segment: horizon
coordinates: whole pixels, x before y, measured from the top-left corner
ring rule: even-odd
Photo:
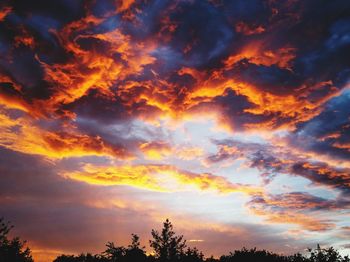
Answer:
[[[126,247],[132,233],[137,234],[149,252],[150,229],[159,229],[166,218],[173,222],[176,233],[184,235],[189,246],[198,248],[207,256],[218,256],[243,247],[255,247],[285,254],[299,252],[308,247],[333,246],[343,254],[350,254],[350,21],[350,1],[290,0],[286,1],[264,0],[102,0],[50,1],[3,0],[0,7],[0,215],[15,225],[12,234],[27,240],[36,262],[45,262],[61,254],[97,253],[102,251],[107,240]]]

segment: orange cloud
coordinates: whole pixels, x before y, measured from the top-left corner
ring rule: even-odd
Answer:
[[[23,98],[22,91],[22,86],[14,81],[9,77],[5,75],[0,75],[0,84],[9,84],[16,91],[11,93],[0,92],[0,105],[7,109],[14,109],[22,111],[26,113],[32,117],[37,119],[42,118],[47,118],[43,109],[46,106],[42,102],[33,104],[28,102]],[[12,94],[15,93],[16,95]]]
[[[202,148],[198,147],[188,147],[184,146],[186,147],[181,147],[177,150],[176,151],[176,156],[181,159],[186,160],[190,160],[198,158],[204,155],[204,151]]]
[[[116,1],[119,3],[118,11],[121,12],[126,10],[130,8],[132,4],[133,5],[135,2],[135,0],[120,0]]]
[[[88,136],[74,131],[66,132],[62,131],[58,132],[49,131],[42,129],[37,126],[28,118],[21,118],[13,119],[8,116],[4,110],[0,110],[0,145],[13,150],[29,154],[37,154],[45,157],[52,158],[79,157],[92,155],[97,156],[107,156],[125,158],[130,157],[130,155],[125,149],[110,145],[106,143],[99,137]]]
[[[135,41],[118,28],[105,33],[93,33],[88,29],[101,25],[107,17],[99,18],[89,13],[83,18],[70,23],[58,31],[51,31],[57,38],[70,57],[66,63],[49,64],[41,60],[37,55],[37,59],[44,70],[44,80],[52,86],[53,95],[46,101],[34,100],[30,105],[18,98],[8,97],[2,98],[11,106],[37,116],[45,115],[50,116],[54,115],[65,105],[73,102],[88,94],[90,90],[98,90],[98,95],[115,102],[117,97],[121,99],[123,104],[132,111],[134,105],[145,105],[136,111],[137,117],[146,120],[150,118],[169,117],[176,119],[183,119],[193,117],[193,113],[201,106],[203,114],[209,112],[216,115],[221,126],[231,130],[236,128],[228,113],[223,112],[223,108],[213,102],[218,97],[225,96],[229,90],[233,90],[236,94],[244,97],[253,105],[240,113],[247,114],[253,117],[261,117],[260,121],[242,123],[243,128],[269,130],[279,128],[294,128],[296,123],[307,121],[320,112],[320,106],[338,93],[336,91],[317,101],[309,101],[303,97],[308,94],[304,87],[297,90],[298,94],[275,94],[261,90],[256,86],[242,81],[235,77],[230,78],[224,77],[224,73],[230,70],[240,61],[244,59],[253,64],[268,66],[276,65],[281,68],[291,70],[291,64],[295,56],[296,48],[285,46],[271,51],[263,41],[255,41],[242,48],[238,53],[230,56],[223,62],[225,66],[221,69],[212,71],[201,71],[188,67],[183,67],[177,72],[178,76],[190,76],[196,80],[191,86],[190,90],[159,77],[156,68],[152,69],[154,76],[153,80],[128,80],[129,76],[137,76],[142,73],[145,66],[156,63],[156,58],[151,55],[158,45],[154,40]],[[35,45],[33,37],[17,37],[16,42],[31,46]],[[125,10],[131,6],[134,1],[119,1],[120,10]],[[97,46],[87,50],[81,45],[81,41],[88,41]],[[75,114],[64,110],[65,116],[71,118],[75,118]],[[242,23],[239,27],[247,29]],[[148,108],[154,109],[150,114]]]
[[[236,55],[232,55],[224,62],[227,68],[232,68],[233,65],[242,60],[245,59],[254,64],[268,66],[275,65],[281,68],[287,69],[291,69],[291,63],[295,57],[296,48],[290,47],[282,47],[278,49],[274,50],[269,49],[265,47],[263,42],[257,41],[258,42],[253,42],[243,47],[242,51]]]
[[[342,149],[346,149],[349,153],[350,151],[350,143],[343,143],[335,142],[333,145],[334,147]]]
[[[12,9],[11,7],[6,6],[1,9],[0,10],[0,22],[4,20],[9,13],[11,13]]]
[[[35,261],[39,262],[43,262],[52,261],[60,255],[65,253],[64,250],[60,250],[50,249],[46,247],[42,247],[42,248],[34,246],[31,244],[30,246],[32,255]]]
[[[146,158],[155,160],[159,160],[164,158],[165,157],[169,156],[172,152],[171,146],[168,143],[164,142],[147,142],[149,143],[144,143],[140,145],[140,149]]]
[[[318,83],[313,86],[302,86],[293,93],[282,94],[262,90],[250,83],[244,82],[236,77],[228,78],[223,76],[225,72],[231,68],[236,63],[242,59],[250,59],[250,62],[260,65],[270,66],[275,64],[283,68],[289,68],[291,62],[294,57],[295,49],[286,47],[273,52],[269,50],[264,51],[262,55],[255,55],[261,51],[257,49],[247,47],[246,53],[232,56],[226,60],[226,67],[220,70],[209,72],[201,72],[191,68],[183,67],[176,73],[180,76],[190,75],[196,81],[191,87],[191,91],[182,90],[181,96],[184,100],[179,102],[177,97],[174,97],[173,90],[176,88],[171,84],[157,79],[151,82],[133,83],[132,86],[143,86],[147,87],[147,92],[143,92],[140,98],[144,99],[149,104],[160,109],[162,113],[175,118],[191,118],[194,112],[198,112],[203,111],[203,114],[216,114],[221,124],[225,126],[231,125],[231,129],[235,128],[230,122],[230,115],[224,112],[217,103],[213,102],[216,98],[225,96],[229,90],[232,90],[238,95],[245,97],[251,104],[251,108],[247,108],[241,113],[262,118],[261,120],[251,123],[242,123],[246,129],[255,129],[257,128],[267,130],[282,128],[294,129],[296,123],[307,121],[320,113],[322,109],[322,105],[339,94],[340,90],[335,90],[322,97],[315,98],[311,101],[305,98],[315,90],[321,89],[323,85],[332,85],[331,81]],[[148,92],[148,87],[153,91]]]
[[[262,215],[267,217],[267,221],[272,223],[287,224],[296,224],[303,228],[304,229],[312,231],[323,231],[330,230],[334,228],[335,228],[335,224],[330,222],[326,220],[322,220],[309,216],[303,214],[283,211],[284,212],[279,212],[273,213],[269,212],[267,213],[256,211],[257,212],[253,212],[258,215]]]
[[[294,211],[282,210],[277,210],[261,205],[255,205],[253,206],[249,206],[249,210],[256,215],[265,217],[268,223],[277,224],[275,223],[282,224],[293,224],[297,225],[303,229],[311,231],[326,231],[335,228],[335,224],[328,220],[324,220],[315,217],[311,215],[307,215],[299,212]]]
[[[33,49],[35,46],[35,40],[33,36],[29,33],[29,31],[24,28],[21,28],[21,34],[16,36],[14,39],[15,45],[17,48],[20,44],[21,45],[27,46]]]
[[[86,30],[92,26],[98,26],[105,20],[89,15],[84,18],[66,25],[60,32],[54,32],[64,47],[73,57],[65,64],[48,64],[42,61],[37,57],[45,72],[45,80],[55,86],[55,93],[48,102],[49,108],[55,109],[63,104],[71,103],[85,95],[92,89],[98,90],[99,93],[113,100],[115,99],[114,94],[111,89],[116,82],[124,79],[128,75],[134,75],[139,73],[145,65],[153,63],[155,60],[149,53],[155,46],[151,43],[146,43],[142,42],[136,43],[132,43],[129,36],[123,34],[118,28],[112,31],[103,34],[77,33]],[[102,53],[96,50],[86,50],[80,46],[79,41],[86,39],[93,42],[99,41],[106,44]],[[114,57],[120,55],[121,60]]]
[[[230,89],[235,91],[237,95],[242,95],[255,106],[244,110],[245,113],[249,113],[258,116],[275,116],[272,119],[262,120],[257,123],[245,123],[244,126],[248,129],[255,129],[257,128],[265,130],[275,129],[278,127],[277,122],[282,119],[289,119],[283,124],[279,124],[279,128],[294,128],[296,123],[306,121],[319,114],[321,110],[320,106],[325,102],[324,100],[314,103],[303,100],[294,95],[278,95],[267,92],[262,92],[257,88],[249,84],[233,80],[223,80],[222,82],[214,81],[216,82],[199,84],[195,91],[188,95],[186,103],[194,108],[204,102],[210,102],[213,98],[225,95]],[[221,114],[220,121],[223,125],[230,123],[230,116],[227,114]],[[220,112],[221,108],[217,105],[213,105],[211,109]],[[332,97],[338,95],[332,93]],[[204,112],[208,110],[203,108]],[[232,126],[233,130],[236,127]]]
[[[297,173],[306,177],[310,179],[315,183],[330,185],[331,187],[335,187],[350,188],[350,168],[336,168],[323,163],[316,163],[304,162],[299,165],[295,168]]]
[[[186,191],[195,189],[201,191],[209,191],[218,192],[224,194],[235,193],[256,194],[261,194],[264,190],[253,186],[231,183],[225,178],[207,173],[197,174],[179,170],[173,166],[165,165],[143,165],[129,166],[127,165],[114,167],[110,166],[105,167],[93,166],[88,164],[84,166],[82,171],[63,173],[64,176],[91,184],[108,186],[115,185],[126,185],[143,189],[160,192],[173,192]]]
[[[173,148],[169,143],[162,141],[155,141],[151,142],[142,143],[139,147],[140,151],[142,152],[145,158],[153,160],[161,160],[168,157],[172,157],[184,160],[191,160],[200,157],[204,155],[204,149],[197,147],[190,146],[186,145],[179,145]]]
[[[241,21],[242,22],[238,22],[235,26],[235,30],[239,33],[241,33],[245,35],[250,35],[259,34],[265,32],[265,28],[261,25],[256,26],[252,25],[249,25]]]

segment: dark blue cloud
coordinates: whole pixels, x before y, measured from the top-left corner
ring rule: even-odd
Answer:
[[[232,21],[238,21],[242,20],[247,21],[261,22],[268,18],[271,13],[271,10],[268,5],[267,1],[255,0],[238,0],[236,1],[224,0],[222,1],[218,1],[218,8],[224,13],[226,17]]]
[[[13,8],[15,13],[23,17],[29,17],[33,15],[36,15],[44,17],[49,20],[53,21],[54,20],[59,21],[60,24],[65,24],[71,21],[81,18],[84,13],[84,1],[80,0],[73,1],[65,0],[58,0],[53,2],[42,0],[27,1],[25,0],[17,0],[15,1],[8,1]],[[46,27],[45,22],[38,26]],[[44,22],[44,20],[41,21]]]
[[[237,78],[244,82],[252,84],[262,91],[280,95],[285,95],[293,93],[302,83],[302,81],[299,77],[289,70],[280,68],[275,65],[268,66],[245,63],[244,61],[236,66],[228,75],[236,75]]]
[[[349,90],[345,90],[338,96],[329,101],[322,112],[317,116],[309,121],[306,122],[299,125],[297,130],[291,135],[290,139],[295,145],[304,149],[314,151],[324,155],[327,155],[331,157],[341,158],[347,161],[350,157],[350,153],[347,147],[342,148],[341,145],[348,145],[350,142],[350,94]]]

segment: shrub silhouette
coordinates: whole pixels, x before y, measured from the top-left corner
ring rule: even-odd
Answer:
[[[265,250],[257,250],[256,248],[250,249],[242,248],[244,249],[234,251],[232,254],[232,252],[227,256],[221,256],[220,261],[221,262],[251,262],[255,261],[264,262],[284,262],[288,260],[283,256],[278,255]]]
[[[56,258],[53,262],[105,262],[114,261],[99,255],[93,255],[89,253],[85,254],[81,254],[77,256],[71,255],[61,255]]]

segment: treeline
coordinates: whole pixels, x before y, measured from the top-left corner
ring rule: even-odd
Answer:
[[[153,251],[152,254],[146,254],[144,246],[141,246],[139,236],[132,233],[131,243],[127,247],[121,246],[117,246],[112,242],[106,243],[106,250],[99,254],[61,255],[56,258],[53,262],[254,262],[350,262],[349,256],[341,256],[338,251],[331,247],[323,249],[318,245],[316,249],[309,249],[306,255],[298,253],[293,255],[287,256],[273,253],[265,250],[249,249],[244,248],[230,253],[229,255],[224,255],[219,258],[205,258],[202,252],[195,248],[187,247],[186,242],[182,235],[178,235],[174,232],[172,223],[167,219],[163,224],[162,231],[152,230],[152,239],[148,241]],[[0,262],[33,262],[30,249],[25,247],[25,243],[18,238],[9,239],[8,234],[12,227],[2,219],[0,217]]]

